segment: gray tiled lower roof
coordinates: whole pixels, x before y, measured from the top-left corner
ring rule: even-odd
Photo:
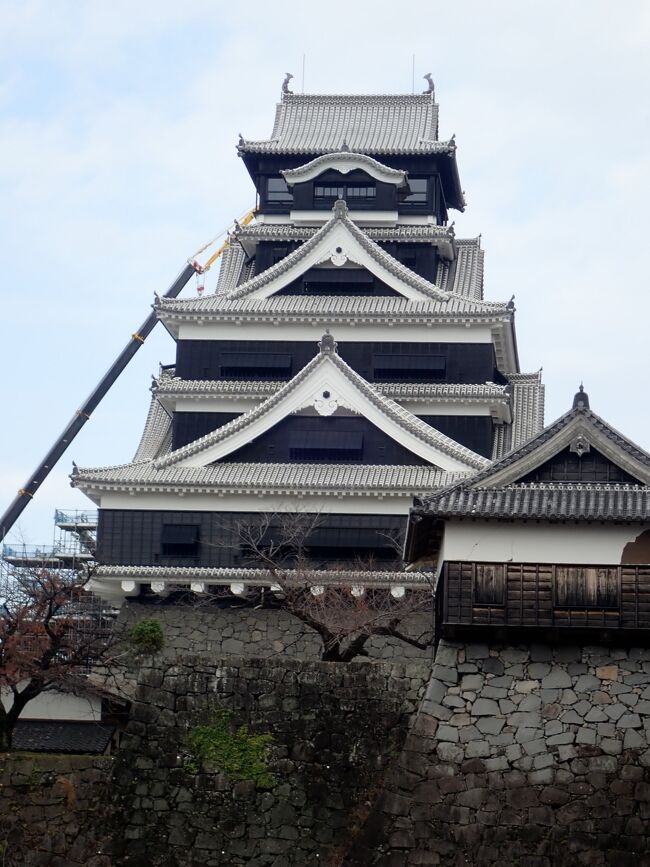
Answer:
[[[450,152],[456,147],[452,143],[438,143],[438,107],[431,93],[411,95],[320,95],[284,93],[281,102],[277,105],[273,129],[270,138],[265,140],[242,140],[239,145],[239,153],[303,153],[316,154],[343,149],[371,154]]]
[[[218,279],[216,289],[216,293],[226,293],[235,288],[239,284],[247,257],[245,252],[241,245],[233,240],[222,254],[221,259]]]
[[[151,461],[99,468],[79,468],[73,478],[75,486],[83,489],[132,488],[170,491],[181,488],[187,492],[209,493],[215,491],[324,492],[345,492],[352,494],[359,492],[397,493],[411,495],[449,484],[463,477],[462,473],[446,472],[434,466],[319,464],[241,463],[218,463],[203,467],[181,467],[174,465],[158,469]]]
[[[641,486],[545,484],[510,485],[502,489],[486,488],[456,487],[427,499],[423,509],[427,514],[454,517],[525,519],[577,519],[620,522],[635,521],[650,522],[650,488]]]
[[[541,370],[534,373],[509,374],[508,379],[510,383],[512,406],[512,425],[495,427],[492,456],[493,460],[499,460],[512,450],[518,448],[537,435],[544,429],[544,418],[545,387],[541,381]]]
[[[171,584],[185,585],[191,582],[203,582],[207,584],[219,584],[242,583],[253,586],[271,586],[277,583],[277,578],[266,570],[250,568],[169,567],[165,566],[99,566],[93,574],[93,578],[101,579],[132,580],[142,582],[165,581]],[[381,570],[346,570],[337,568],[330,570],[301,570],[297,572],[290,570],[284,571],[283,576],[288,583],[293,583],[303,586],[331,585],[394,586],[406,586],[426,588],[431,587],[431,573],[412,571],[412,572]]]
[[[429,399],[456,402],[468,402],[505,401],[509,400],[506,386],[493,383],[474,384],[470,383],[386,383],[374,382],[373,387],[382,394],[399,401]],[[284,381],[272,381],[184,380],[174,375],[173,371],[168,368],[161,374],[154,389],[156,396],[195,396],[199,397],[232,396],[265,397],[276,392],[284,385]]]
[[[401,241],[431,243],[437,240],[450,244],[454,238],[453,230],[449,227],[428,223],[424,225],[399,225],[388,227],[364,227],[363,232],[373,241]],[[309,239],[318,231],[318,227],[298,226],[292,223],[268,223],[253,223],[241,228],[237,233],[237,237],[243,240],[250,239],[267,241],[292,240],[304,241]]]
[[[451,293],[446,301],[414,301],[404,298],[393,297],[343,296],[274,296],[258,300],[226,298],[220,295],[211,295],[195,299],[160,299],[155,305],[158,316],[164,321],[171,321],[176,317],[199,320],[217,316],[221,319],[228,318],[253,321],[287,316],[293,319],[302,316],[308,321],[337,322],[354,316],[354,321],[361,322],[365,316],[370,321],[401,321],[444,322],[453,321],[462,322],[467,318],[492,321],[512,318],[512,311],[505,303],[477,301]]]
[[[144,428],[138,448],[133,458],[134,462],[152,460],[169,451],[171,446],[172,424],[171,417],[153,394]]]
[[[115,727],[101,723],[58,720],[25,720],[19,719],[13,734],[13,749],[20,751],[56,753],[101,754],[105,753],[110,743]]]
[[[475,239],[457,239],[456,244],[456,259],[452,262],[444,262],[441,267],[438,279],[439,286],[447,291],[457,293],[470,299],[483,300],[484,252],[480,246],[480,237]]]

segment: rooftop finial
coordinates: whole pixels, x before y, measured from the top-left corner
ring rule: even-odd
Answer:
[[[335,218],[341,219],[347,216],[348,211],[346,201],[341,198],[336,200],[333,206],[333,211]]]
[[[573,401],[573,409],[589,409],[590,407],[588,394],[584,390],[584,386],[581,381],[578,392],[575,395]]]
[[[318,344],[320,352],[323,354],[333,354],[337,353],[337,343],[334,338],[329,329],[326,330]]]
[[[435,88],[431,73],[426,73],[423,77],[428,83],[428,89],[423,93],[431,93],[435,100]]]
[[[344,137],[343,142],[341,146],[341,151],[343,152],[347,152],[349,151],[349,147],[347,143],[346,137]]]
[[[285,73],[285,78],[282,84],[282,94],[288,94],[293,92],[289,90],[289,83],[294,77],[290,72]]]

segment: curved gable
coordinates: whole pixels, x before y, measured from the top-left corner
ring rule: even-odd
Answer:
[[[414,301],[436,300],[447,301],[450,295],[406,267],[369,238],[349,219],[346,204],[341,200],[334,205],[332,218],[307,241],[275,265],[225,295],[229,299],[243,299],[258,300],[268,298],[287,286],[312,267],[328,262],[338,268],[350,262],[360,265],[402,296]]]

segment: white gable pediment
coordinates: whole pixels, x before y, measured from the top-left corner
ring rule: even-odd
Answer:
[[[280,291],[313,267],[327,264],[332,267],[341,267],[351,264],[364,268],[405,298],[415,301],[447,301],[450,295],[403,265],[362,232],[348,217],[345,202],[339,201],[334,206],[332,218],[306,242],[275,265],[226,294],[226,298],[256,300],[268,298]]]
[[[155,462],[156,467],[172,466],[201,467],[222,459],[263,434],[289,415],[310,407],[325,417],[331,415],[340,407],[362,416],[415,455],[446,471],[470,473],[486,467],[489,463],[487,459],[462,446],[420,420],[398,404],[382,395],[347,365],[336,353],[335,348],[327,349],[323,345],[336,347],[330,335],[326,335],[321,342],[321,352],[289,382],[255,409],[241,416],[209,434],[169,454]]]

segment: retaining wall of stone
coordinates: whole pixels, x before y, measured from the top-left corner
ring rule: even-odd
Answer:
[[[505,867],[573,867],[579,865],[634,867],[650,866],[650,651],[646,649],[609,649],[602,647],[543,646],[491,647],[484,644],[465,645],[441,642],[424,700],[391,779],[343,863],[348,867],[376,864],[404,867],[415,865],[498,865]]]
[[[114,852],[114,865],[144,867],[270,865],[338,865],[383,786],[387,766],[400,752],[411,720],[420,703],[431,666],[360,663],[340,664],[289,660],[238,660],[227,658],[216,662],[196,657],[170,665],[162,661],[142,674],[130,722],[117,759],[114,785],[121,812],[120,832]],[[259,789],[249,780],[234,783],[212,767],[193,768],[186,737],[195,726],[209,721],[215,708],[232,710],[236,723],[248,723],[252,732],[273,734],[268,770],[276,776],[273,784]]]
[[[50,865],[54,867],[113,867],[110,855],[113,821],[110,780],[114,761],[111,757],[27,754],[0,755],[0,863],[5,867],[17,865]]]
[[[126,601],[120,613],[120,618],[128,625],[150,616],[159,619],[163,627],[166,640],[163,656],[168,659],[189,654],[216,658],[227,656],[257,658],[286,657],[316,661],[320,658],[322,647],[318,634],[286,611],[276,609],[230,608],[225,609],[207,605],[171,605]],[[405,662],[418,660],[433,662],[433,646],[421,650],[397,639],[381,636],[372,636],[366,645],[369,658],[389,662]],[[433,633],[433,605],[430,612],[408,614],[400,628],[407,634],[421,641],[431,642]]]

